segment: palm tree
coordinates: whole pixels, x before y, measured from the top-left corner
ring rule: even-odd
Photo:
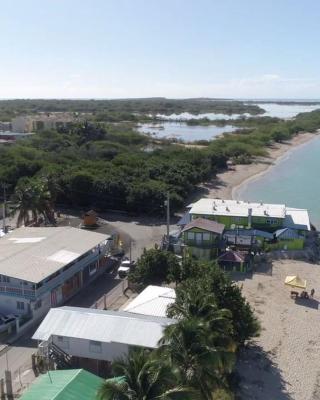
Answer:
[[[46,182],[42,179],[36,179],[22,178],[18,183],[15,189],[15,192],[13,196],[13,202],[15,205],[13,208],[13,212],[18,213],[17,222],[18,228],[23,222],[26,226],[30,221],[30,217],[36,224],[41,215],[51,223],[54,223],[54,217],[53,206],[50,193],[47,187]]]
[[[177,376],[172,368],[160,359],[155,358],[153,354],[149,350],[141,349],[134,349],[129,352],[128,356],[124,359],[114,362],[112,368],[114,374],[120,378],[107,379],[100,388],[98,395],[99,399],[104,400],[154,400],[158,399],[167,400],[177,400],[198,399],[197,391],[178,384]]]
[[[178,369],[182,384],[193,387],[199,390],[203,399],[211,399],[213,390],[224,383],[226,373],[230,373],[233,368],[235,360],[235,355],[233,349],[229,349],[217,344],[217,335],[212,329],[210,323],[203,319],[199,318],[181,319],[175,324],[169,326],[165,329],[163,338],[160,342],[160,347],[157,353],[165,359],[169,359],[172,367]]]
[[[205,320],[211,328],[211,338],[215,337],[215,345],[223,346],[229,349],[234,349],[235,345],[234,341],[232,339],[233,330],[232,315],[230,311],[226,309],[219,309],[214,295],[201,290],[194,282],[186,281],[177,288],[177,295],[176,302],[169,306],[168,311],[168,317],[180,319],[195,319],[199,318]]]

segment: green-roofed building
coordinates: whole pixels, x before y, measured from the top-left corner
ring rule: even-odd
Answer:
[[[82,369],[75,369],[71,370],[55,370],[38,377],[35,381],[21,397],[21,400],[98,400],[97,393],[104,380],[101,378],[89,372]]]

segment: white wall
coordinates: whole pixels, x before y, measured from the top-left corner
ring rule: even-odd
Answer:
[[[107,361],[112,361],[127,354],[129,350],[129,346],[125,344],[115,343],[101,343],[101,353],[94,352],[90,350],[90,340],[64,337],[62,343],[57,336],[52,336],[52,342],[55,344],[67,353],[73,356],[82,357],[92,359],[102,360]]]
[[[0,313],[2,314],[6,314],[13,313],[18,315],[22,315],[28,312],[28,304],[30,304],[30,301],[22,298],[21,297],[17,297],[5,295],[0,294]],[[22,302],[26,305],[24,305],[24,310],[19,310],[17,307],[17,301]]]

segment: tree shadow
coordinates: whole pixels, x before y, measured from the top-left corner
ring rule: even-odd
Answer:
[[[295,300],[295,304],[306,307],[318,310],[319,306],[319,301],[318,301],[315,299],[311,298],[307,299],[303,298],[296,298]]]
[[[259,346],[254,344],[250,344],[239,352],[239,354],[236,369],[239,380],[238,387],[236,391],[236,400],[293,400],[292,396],[287,392],[286,387],[287,382],[282,378],[281,373],[277,366],[272,360],[270,355]]]

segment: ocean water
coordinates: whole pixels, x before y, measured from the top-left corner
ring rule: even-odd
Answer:
[[[283,203],[291,207],[304,208],[308,209],[312,223],[320,230],[320,136],[316,138],[294,149],[288,153],[274,166],[267,170],[264,174],[250,180],[239,188],[233,196],[238,199],[253,201],[260,201],[272,203]]]
[[[151,134],[158,138],[173,138],[180,139],[184,141],[191,142],[198,140],[210,140],[219,135],[223,133],[229,133],[234,131],[239,128],[229,125],[221,127],[212,125],[210,126],[189,126],[185,123],[169,122],[162,122],[156,125],[150,124],[141,124],[139,128],[139,132]]]
[[[294,118],[297,114],[306,112],[310,112],[320,108],[320,104],[316,105],[306,105],[292,104],[288,105],[284,104],[277,104],[270,103],[266,104],[255,104],[262,108],[266,111],[262,116],[266,116],[275,117],[286,119]]]
[[[302,104],[293,104],[265,103],[251,103],[252,105],[256,105],[265,110],[265,114],[260,114],[257,116],[266,116],[282,118],[286,119],[293,118],[298,114],[304,112],[309,112],[320,108],[320,104],[314,105]],[[165,120],[177,120],[175,119],[184,120],[193,119],[208,118],[209,120],[224,119],[229,120],[236,119],[242,117],[251,117],[252,115],[248,113],[242,114],[224,114],[206,113],[195,115],[191,114],[187,112],[183,112],[185,113],[166,115],[159,114],[156,116]]]

